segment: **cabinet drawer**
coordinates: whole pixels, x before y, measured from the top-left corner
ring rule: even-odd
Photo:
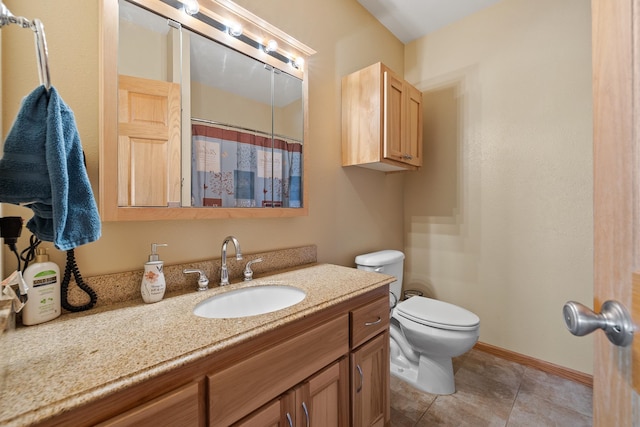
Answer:
[[[199,383],[191,383],[176,390],[167,393],[151,401],[98,425],[100,427],[165,426],[171,426],[198,427],[204,424],[204,417],[200,417],[204,412],[203,404],[204,396]]]
[[[356,348],[368,340],[389,327],[390,313],[389,297],[384,297],[350,311],[351,344],[351,348]]]

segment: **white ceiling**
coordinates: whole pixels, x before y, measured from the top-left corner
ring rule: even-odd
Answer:
[[[399,39],[405,44],[456,21],[499,2],[501,0],[357,0],[362,5]]]

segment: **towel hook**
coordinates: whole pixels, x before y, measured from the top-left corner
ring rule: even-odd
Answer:
[[[51,86],[48,59],[48,52],[45,34],[44,31],[44,26],[39,19],[34,19],[32,22],[25,18],[18,16],[19,17],[14,16],[4,4],[5,3],[0,2],[0,27],[11,24],[16,24],[24,28],[30,28],[34,33],[35,40],[36,56],[38,63],[38,72],[40,84],[44,85],[47,91],[49,90]]]

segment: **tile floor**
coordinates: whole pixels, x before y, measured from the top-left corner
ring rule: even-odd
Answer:
[[[467,426],[472,427],[499,426],[503,427],[592,426],[592,389],[582,384],[571,381],[476,350],[472,350],[466,354],[453,360],[457,393],[446,396],[438,396],[419,391],[391,375],[391,427]]]

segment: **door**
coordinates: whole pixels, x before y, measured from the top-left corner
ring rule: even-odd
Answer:
[[[592,0],[592,24],[594,143],[594,311],[599,312],[604,300],[617,300],[627,307],[635,321],[640,321],[640,310],[636,306],[639,298],[633,286],[633,273],[640,271],[640,147],[637,134],[640,129],[640,107],[638,103],[640,88],[639,66],[640,0],[613,1],[609,0]],[[640,368],[636,355],[640,341],[640,334],[636,334],[632,347],[613,346],[601,332],[595,335],[593,418],[594,426],[627,426],[640,425],[640,405],[638,380],[634,380]]]
[[[180,84],[146,79],[120,75],[118,83],[119,87],[118,106],[118,206],[158,206],[165,207],[171,204],[179,205],[181,185],[180,162]]]

